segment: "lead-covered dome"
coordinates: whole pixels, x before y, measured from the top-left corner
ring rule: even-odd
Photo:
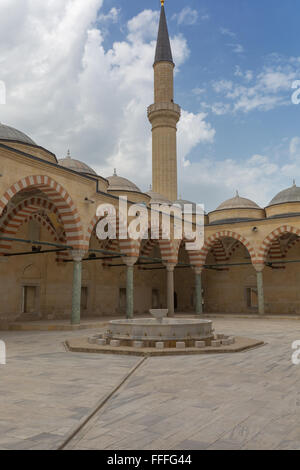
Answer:
[[[300,202],[300,187],[297,186],[295,182],[294,182],[292,186],[292,187],[286,189],[278,193],[272,200],[269,205],[270,206],[274,205],[279,204],[294,202]]]
[[[186,213],[192,213],[194,214],[203,212],[200,207],[198,207],[196,203],[193,202],[188,200],[184,200],[180,198],[178,200],[174,202],[174,205],[179,206],[182,211],[183,212],[186,208]],[[192,209],[190,212],[190,208]]]
[[[59,165],[82,174],[85,174],[93,176],[97,176],[97,173],[89,166],[83,162],[75,159],[71,158],[70,151],[68,151],[67,157],[66,157],[57,161]]]
[[[134,183],[127,179],[123,177],[118,176],[115,168],[113,175],[106,178],[109,182],[109,185],[108,190],[111,191],[118,191],[133,192],[137,192],[141,193],[141,191]]]
[[[172,205],[172,203],[168,198],[163,195],[152,190],[152,186],[150,186],[150,189],[146,194],[151,198],[150,203],[151,204],[158,204],[163,205],[161,204],[168,205]]]
[[[241,197],[237,190],[236,196],[232,198],[225,201],[217,207],[217,209],[209,214],[209,224],[219,224],[240,221],[246,221],[250,220],[261,219],[265,217],[265,211],[258,206],[255,202],[249,199]]]
[[[28,136],[24,133],[12,127],[0,123],[0,141],[11,141],[18,142],[31,145],[36,146],[36,143]]]
[[[272,200],[265,210],[266,210],[267,217],[276,217],[293,214],[300,214],[300,187],[298,187],[294,181],[292,186],[278,193]]]
[[[218,206],[216,210],[233,209],[248,209],[246,208],[252,209],[250,208],[260,209],[258,205],[253,201],[249,199],[242,197],[241,198],[237,190],[236,195],[236,196],[223,202],[223,203]]]

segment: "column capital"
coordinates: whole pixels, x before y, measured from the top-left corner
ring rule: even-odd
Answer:
[[[257,273],[263,272],[264,268],[265,268],[265,264],[254,264],[253,266]]]
[[[71,254],[73,261],[78,262],[82,261],[82,260],[85,255],[86,251],[82,250],[73,250],[72,249]]]
[[[174,272],[175,266],[176,268],[176,263],[166,263],[168,262],[164,263],[165,266],[168,272]]]
[[[203,270],[204,272],[204,267],[198,267],[194,266],[192,267],[195,273],[195,274],[199,275],[202,274]]]
[[[138,259],[138,257],[125,257],[123,258],[124,264],[128,267],[133,267],[136,263]]]

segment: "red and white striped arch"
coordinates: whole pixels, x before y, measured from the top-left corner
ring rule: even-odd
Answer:
[[[188,254],[189,259],[190,263],[193,267],[201,267],[201,254],[199,250],[185,250]],[[194,240],[189,240],[184,238],[183,240],[176,240],[176,250],[177,261],[178,263],[179,252],[180,248],[184,247],[186,243],[190,243]]]
[[[127,227],[125,223],[121,217],[112,215],[111,218],[106,217],[109,222],[115,227],[117,237],[116,242],[118,243],[112,243],[108,244],[115,249],[106,248],[110,251],[114,251],[118,248],[122,254],[125,254],[130,257],[138,257],[139,255],[140,244],[138,240],[126,239],[119,239],[120,234],[127,233]],[[87,230],[86,241],[89,245],[93,234],[94,234],[97,239],[96,231],[96,227],[100,220],[100,218],[95,215],[89,225]],[[115,242],[112,239],[111,242]]]
[[[228,238],[226,237],[232,238],[238,241],[245,246],[248,251],[251,258],[252,263],[255,264],[257,263],[256,253],[250,242],[246,238],[239,234],[235,232],[229,231],[222,231],[214,234],[210,236],[206,239],[203,247],[200,252],[200,260],[201,266],[205,266],[206,259],[209,252],[214,246],[217,240],[221,240],[223,238]]]
[[[76,207],[72,199],[65,189],[58,183],[48,176],[40,175],[42,176],[29,176],[22,179],[9,188],[0,199],[0,217],[8,203],[16,194],[25,189],[38,189],[44,193],[57,209],[59,215],[65,230],[67,243],[75,249],[86,249],[87,245],[84,237],[84,233],[80,217]]]
[[[279,227],[271,232],[264,240],[259,249],[257,257],[257,264],[264,264],[267,260],[268,254],[272,246],[272,244],[284,234],[289,233],[294,234],[300,237],[300,229],[292,226],[286,225]]]

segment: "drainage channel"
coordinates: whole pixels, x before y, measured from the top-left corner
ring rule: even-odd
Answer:
[[[142,365],[149,357],[146,356],[139,360],[139,361],[122,379],[114,388],[97,403],[87,416],[81,419],[81,420],[67,435],[57,449],[58,450],[65,450],[68,444],[70,444],[76,437],[88,424],[99,412],[101,412],[104,406],[128,380]]]

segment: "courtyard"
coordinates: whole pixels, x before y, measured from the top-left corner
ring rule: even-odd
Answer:
[[[147,449],[151,450],[180,449],[187,450],[200,449],[300,449],[300,367],[292,364],[292,343],[300,338],[300,322],[296,319],[246,319],[232,317],[226,318],[214,318],[214,326],[217,332],[254,338],[266,342],[264,346],[243,353],[194,356],[162,357],[148,358],[128,377],[133,368],[139,364],[141,358],[130,356],[89,354],[67,352],[64,343],[66,339],[94,334],[96,330],[75,331],[0,332],[0,338],[6,342],[7,352],[7,365],[0,367],[0,449],[81,449],[118,450]],[[104,398],[115,390],[113,394],[86,424],[82,429],[76,432],[79,425]],[[72,433],[72,439],[65,443]]]

